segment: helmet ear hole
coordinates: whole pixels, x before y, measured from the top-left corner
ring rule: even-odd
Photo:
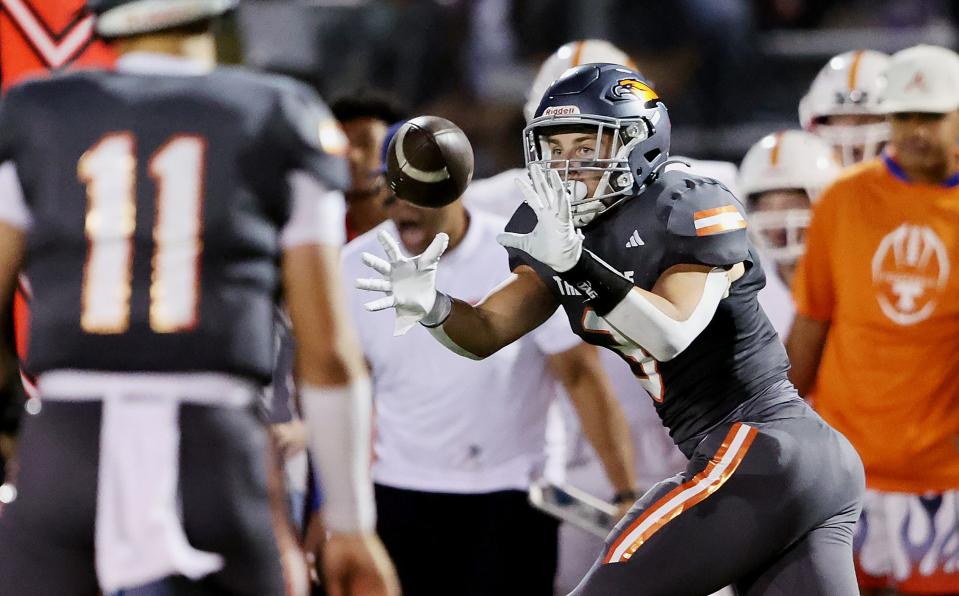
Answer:
[[[654,148],[644,154],[644,158],[645,158],[647,162],[653,162],[657,158],[658,158],[661,153],[660,148]]]

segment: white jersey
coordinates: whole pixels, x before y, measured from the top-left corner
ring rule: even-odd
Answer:
[[[785,343],[794,320],[796,312],[795,305],[790,288],[785,283],[777,272],[775,264],[770,258],[763,261],[766,278],[766,285],[759,293],[758,298],[761,306],[783,342]]]
[[[567,351],[580,344],[560,310],[539,328],[480,362],[457,356],[434,340],[427,330],[418,325],[402,336],[393,337],[393,311],[367,313],[361,305],[370,299],[369,293],[351,288],[348,298],[365,356],[371,369],[376,413],[373,476],[377,483],[404,489],[439,492],[472,493],[512,489],[527,490],[532,477],[544,473],[547,413],[555,398],[557,381],[548,369],[547,356]],[[506,222],[482,212],[472,212],[469,227],[461,243],[444,255],[437,273],[437,289],[475,304],[506,277],[508,269],[507,252],[494,240]],[[381,228],[396,236],[395,226],[389,221],[349,243],[343,253],[344,287],[353,288],[355,278],[370,275],[360,258],[363,251],[383,256],[376,235]]]

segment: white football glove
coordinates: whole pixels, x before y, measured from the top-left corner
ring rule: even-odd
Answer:
[[[520,234],[505,232],[498,235],[496,241],[505,247],[521,250],[560,273],[567,271],[577,263],[582,253],[583,237],[573,224],[571,213],[569,192],[555,169],[544,169],[537,167],[530,167],[530,181],[519,177],[516,181],[525,196],[527,202],[536,214],[537,224],[529,234]]]
[[[444,233],[439,233],[421,255],[413,257],[405,257],[396,241],[386,230],[380,230],[378,238],[389,260],[388,262],[372,254],[364,252],[361,257],[364,264],[381,274],[384,278],[360,278],[356,280],[356,287],[363,290],[386,292],[386,296],[363,304],[368,311],[378,311],[393,307],[396,312],[394,336],[403,335],[432,310],[437,297],[435,279],[438,262],[448,245],[449,237]]]

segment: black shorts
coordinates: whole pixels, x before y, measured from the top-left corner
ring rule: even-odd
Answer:
[[[376,485],[378,532],[395,565],[405,596],[552,596],[558,553],[558,521],[530,505],[525,491],[511,490],[472,494],[457,494],[416,491]]]
[[[686,471],[651,488],[636,504],[608,537],[601,555],[573,594],[577,596],[703,596],[733,584],[740,595],[858,596],[851,544],[864,490],[864,475],[861,461],[851,444],[797,397],[771,408],[760,405],[713,429],[697,444]],[[777,391],[794,393],[792,386],[785,382]]]
[[[26,417],[19,447],[18,498],[0,515],[0,591],[4,594],[51,596],[92,596],[99,592],[94,566],[94,524],[96,508],[101,403],[45,401],[40,414]],[[184,530],[192,547],[218,553],[226,559],[224,569],[195,583],[179,578],[171,579],[168,594],[219,594],[259,596],[283,596],[284,581],[267,489],[267,435],[253,410],[184,404],[180,409],[180,459],[179,482]]]

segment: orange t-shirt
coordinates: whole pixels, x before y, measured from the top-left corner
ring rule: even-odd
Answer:
[[[816,320],[831,322],[813,394],[815,407],[829,423],[848,437],[863,458],[869,487],[885,491],[922,492],[959,488],[959,175],[940,185],[911,184],[891,157],[884,156],[849,169],[820,195],[807,236],[807,252],[797,271],[794,290],[798,313]]]

